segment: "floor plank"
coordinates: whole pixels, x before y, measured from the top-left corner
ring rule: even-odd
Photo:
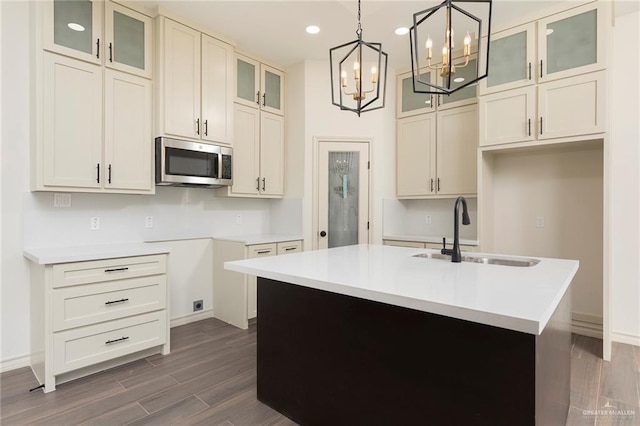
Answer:
[[[101,426],[124,425],[147,416],[148,414],[137,402],[133,402],[118,409],[93,418],[81,424],[83,426]]]
[[[155,425],[162,424],[178,424],[187,418],[195,414],[204,410],[210,406],[204,403],[196,397],[192,395],[165,408],[138,420],[130,423],[131,426]]]

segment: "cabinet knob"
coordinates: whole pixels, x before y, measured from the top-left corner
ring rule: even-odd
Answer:
[[[324,236],[325,238],[327,234],[326,231],[321,231],[320,234],[320,236],[324,238]]]

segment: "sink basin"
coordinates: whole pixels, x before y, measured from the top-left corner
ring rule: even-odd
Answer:
[[[466,262],[506,266],[519,267],[531,267],[537,265],[541,260],[528,258],[518,259],[484,255],[462,255],[462,261]],[[412,256],[422,258],[451,261],[451,256],[438,253],[422,253]]]

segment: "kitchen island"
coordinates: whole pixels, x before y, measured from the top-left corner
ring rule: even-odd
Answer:
[[[467,262],[457,263],[415,256],[437,252],[432,250],[370,245],[360,245],[226,263],[228,269],[258,276],[258,399],[301,424],[333,424],[564,425],[569,405],[571,282],[578,268],[578,261],[539,258],[540,262],[528,268]]]

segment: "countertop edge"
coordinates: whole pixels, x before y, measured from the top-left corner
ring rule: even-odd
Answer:
[[[382,240],[398,241],[402,241],[417,242],[426,243],[441,244],[442,240],[442,237],[425,236],[405,235],[383,235]],[[479,240],[460,239],[460,245],[479,246]],[[447,244],[453,244],[453,237],[446,237]]]
[[[27,248],[23,249],[23,256],[32,262],[43,265],[88,261],[115,258],[161,254],[167,254],[171,252],[170,247],[155,244],[139,243],[129,243],[125,244],[83,245],[59,247]]]

